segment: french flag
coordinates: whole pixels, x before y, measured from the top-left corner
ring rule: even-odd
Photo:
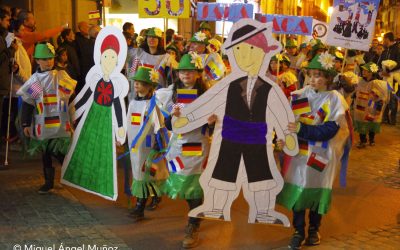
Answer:
[[[168,162],[168,168],[169,172],[170,172],[174,173],[179,172],[184,169],[184,165],[182,161],[179,157],[176,157],[176,158]]]

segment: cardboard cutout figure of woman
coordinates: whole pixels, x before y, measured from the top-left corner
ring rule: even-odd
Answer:
[[[71,147],[64,161],[62,169],[62,183],[66,184],[111,200],[116,200],[118,192],[117,188],[116,163],[116,143],[124,144],[126,135],[126,113],[124,99],[128,92],[129,85],[125,76],[120,73],[125,63],[127,51],[127,45],[124,37],[120,31],[113,27],[105,27],[98,35],[95,43],[94,54],[95,64],[88,73],[86,77],[86,85],[70,105],[76,109],[74,120],[82,117],[75,131]]]
[[[205,194],[203,205],[191,211],[188,216],[210,218],[224,220],[230,220],[230,207],[242,188],[245,198],[250,205],[249,222],[254,223],[282,224],[286,226],[290,224],[286,216],[275,211],[275,198],[283,186],[283,180],[275,163],[272,146],[273,130],[275,130],[278,138],[286,140],[285,153],[289,155],[295,155],[298,151],[297,139],[296,135],[287,131],[287,123],[296,121],[287,100],[277,84],[264,76],[269,64],[270,58],[280,50],[280,43],[271,37],[272,26],[250,19],[242,19],[233,25],[228,38],[224,46],[232,67],[232,73],[223,79],[188,106],[182,110],[180,117],[173,120],[174,132],[179,133],[186,133],[206,123],[209,116],[214,114],[218,117],[215,127],[213,139],[207,166],[200,178],[200,182]]]

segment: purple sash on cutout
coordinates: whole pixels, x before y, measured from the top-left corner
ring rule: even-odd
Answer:
[[[222,138],[226,140],[234,143],[245,144],[266,144],[267,124],[262,122],[254,122],[240,121],[232,118],[228,116],[224,116],[222,131]]]

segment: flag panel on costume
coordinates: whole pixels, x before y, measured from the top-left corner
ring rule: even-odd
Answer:
[[[57,98],[56,94],[48,94],[43,96],[43,101],[45,106],[50,105],[56,105],[57,103]]]
[[[43,104],[44,103],[40,102],[36,104],[37,112],[38,114],[42,114],[43,112]]]
[[[308,101],[308,98],[300,98],[302,99],[293,100],[292,103],[292,109],[294,114],[296,115],[300,115],[306,113],[311,112],[311,108]]]
[[[303,140],[299,138],[298,140],[299,148],[299,153],[300,155],[304,155],[307,156],[308,154],[308,141],[304,140]]]
[[[320,116],[320,120],[323,121],[325,120],[327,114],[326,113],[322,107],[318,109],[317,114],[319,118]]]
[[[131,113],[131,124],[134,125],[140,125],[141,123],[141,114],[139,113]]]
[[[328,141],[309,141],[309,144],[310,146],[319,147],[326,149],[328,148]]]
[[[197,98],[197,89],[177,89],[177,103],[183,103],[187,104],[192,102],[193,101]]]
[[[45,126],[46,128],[50,128],[59,127],[60,125],[60,118],[58,116],[54,116],[52,117],[45,117]]]
[[[320,172],[322,172],[326,166],[329,160],[320,156],[313,152],[310,156],[307,162],[307,165],[312,168]]]
[[[176,158],[168,162],[168,168],[169,172],[170,172],[174,173],[179,172],[184,169],[184,165],[182,161],[179,157],[176,157]]]
[[[204,70],[207,76],[211,79],[216,80],[222,77],[223,74],[222,71],[214,61],[210,61],[204,68]]]
[[[182,155],[185,156],[201,156],[202,154],[202,147],[201,143],[186,143],[182,145]]]
[[[370,121],[371,122],[375,120],[375,117],[373,115],[367,114],[364,119],[367,121]]]
[[[360,105],[356,105],[356,109],[360,111],[365,111],[365,107]]]
[[[140,63],[140,62],[139,58],[135,57],[135,59],[134,59],[132,64],[129,70],[131,74],[132,73],[135,72],[137,69]]]
[[[61,79],[59,82],[59,87],[58,87],[61,92],[68,95],[72,93],[76,86],[77,82],[73,80],[67,80]]]
[[[38,123],[35,127],[36,131],[35,131],[37,136],[40,136],[41,134],[41,125],[39,124]]]
[[[152,141],[152,136],[151,135],[147,135],[146,138],[146,147],[149,147],[147,148],[151,147]]]
[[[67,132],[71,131],[71,127],[70,122],[66,122],[66,124],[65,128]]]
[[[43,89],[40,83],[39,82],[35,82],[32,84],[31,85],[27,91],[33,99],[35,99],[39,98],[43,91]]]
[[[368,100],[369,98],[369,93],[365,92],[359,92],[358,94],[358,98],[362,100]]]
[[[314,122],[315,116],[311,115],[303,114],[301,114],[299,120],[301,122],[308,125],[312,125]]]

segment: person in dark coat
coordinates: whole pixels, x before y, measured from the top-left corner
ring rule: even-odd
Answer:
[[[83,21],[84,22],[79,22],[78,26],[79,32],[76,33],[75,44],[76,42],[76,50],[80,65],[80,78],[78,81],[75,92],[78,94],[84,85],[86,76],[89,71],[94,64],[93,54],[94,46],[94,39],[90,39],[89,34],[89,28],[90,28],[88,23]]]
[[[378,63],[379,67],[382,68],[382,61],[389,60],[393,60],[398,64],[394,68],[390,70],[386,70],[386,72],[382,72],[381,75],[383,77],[387,77],[392,72],[400,70],[400,44],[396,43],[394,34],[391,32],[389,32],[384,35],[383,42],[385,49],[382,54]],[[397,98],[395,93],[391,92],[389,102],[384,111],[383,117],[383,121],[388,123],[392,125],[396,125],[396,120],[398,104]]]
[[[69,65],[68,75],[75,80],[79,80],[80,78],[80,68],[79,59],[76,50],[75,35],[72,31],[71,29],[65,29],[60,33],[62,34],[58,37],[57,42],[59,45],[59,47],[65,48],[67,55],[68,60],[67,64]]]
[[[3,112],[3,102],[4,96],[8,95],[10,90],[11,72],[11,60],[14,56],[15,52],[17,49],[17,45],[15,41],[11,43],[10,47],[7,48],[7,44],[5,38],[7,36],[10,23],[10,15],[5,9],[0,9],[0,119],[2,116]],[[4,168],[1,162],[0,164],[0,169]]]

